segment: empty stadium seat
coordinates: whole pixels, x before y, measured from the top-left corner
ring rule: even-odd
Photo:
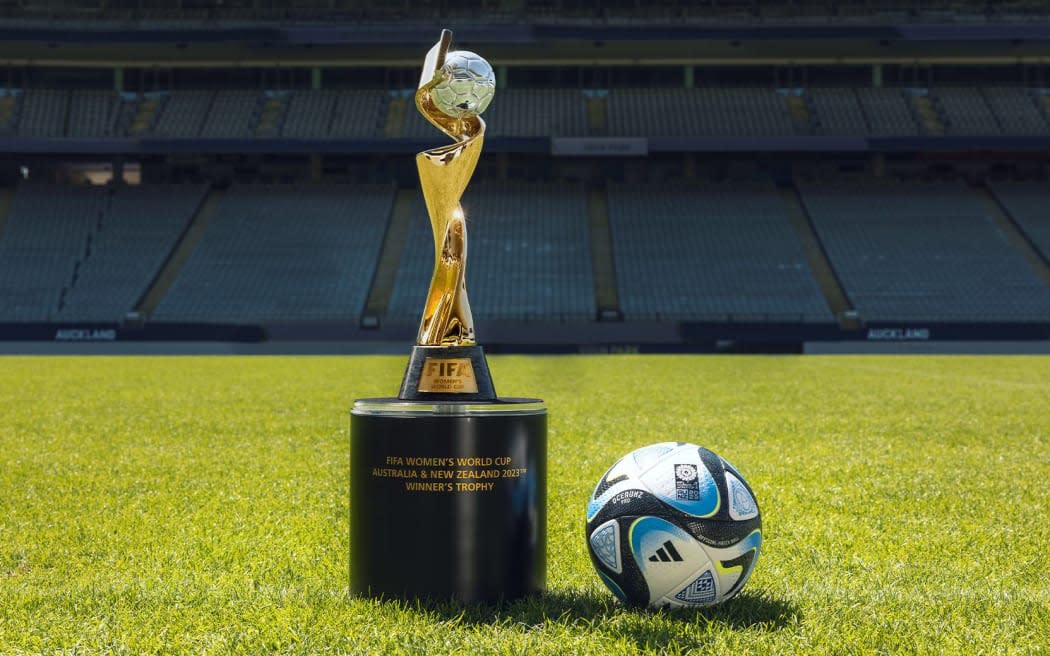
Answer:
[[[981,92],[991,108],[1004,134],[1013,135],[1044,135],[1050,132],[1050,126],[1040,111],[1037,100],[1030,90],[1019,88],[994,87],[981,89]]]
[[[205,189],[203,185],[151,185],[139,187],[100,187],[23,183],[16,191],[0,246],[0,321],[119,321],[134,307],[156,274],[201,200]]]
[[[1001,134],[1001,130],[991,108],[983,95],[974,88],[955,88],[949,87],[931,90],[930,94],[937,104],[945,120],[945,133],[952,135],[994,135]]]
[[[200,136],[214,138],[242,138],[251,137],[254,133],[254,125],[261,94],[256,91],[240,91],[224,90],[217,93],[200,130]]]
[[[196,247],[153,315],[156,320],[220,322],[272,322],[306,320],[359,320],[374,272],[393,198],[392,185],[307,185],[235,185],[229,189]]]
[[[385,127],[386,109],[389,103],[389,94],[384,90],[342,90],[336,92],[329,130],[329,136],[337,138],[378,138],[383,136]]]
[[[34,89],[22,91],[19,115],[18,130],[18,135],[30,137],[60,137],[64,135],[65,129],[64,123],[70,100],[70,94],[68,90],[48,89]]]
[[[860,103],[854,90],[847,88],[814,88],[806,91],[806,96],[811,103],[818,125],[818,134],[841,136],[863,136],[871,134]]]
[[[200,136],[201,130],[209,114],[209,110],[216,95],[216,91],[179,91],[168,94],[152,131],[155,136],[173,138],[183,138]]]
[[[682,136],[786,136],[795,134],[795,127],[783,96],[772,89],[752,88],[707,88],[699,89],[671,88],[642,88],[636,89],[613,89],[607,99],[608,132],[613,136],[677,137]]]
[[[625,318],[644,319],[721,321],[831,321],[832,316],[791,227],[778,192],[772,183],[715,183],[698,181],[673,185],[616,185],[609,188],[609,209],[620,303]]]
[[[1046,320],[1050,315],[1050,291],[985,213],[980,199],[963,182],[910,182],[868,180],[853,182],[806,183],[799,186],[819,236],[851,302],[865,321],[956,321],[973,322]]]
[[[74,90],[71,95],[67,135],[76,138],[93,138],[121,136],[118,122],[121,103],[119,96],[113,91]]]
[[[203,199],[206,188],[203,184],[190,185],[146,185],[117,188],[112,192],[101,220],[93,231],[89,255],[80,260],[76,282],[65,294],[59,316],[63,321],[119,321],[131,310],[144,294]]]
[[[885,88],[857,88],[856,94],[864,113],[869,130],[870,136],[906,136],[917,135],[919,131],[903,92],[899,89]]]

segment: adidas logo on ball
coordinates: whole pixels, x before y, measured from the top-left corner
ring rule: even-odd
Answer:
[[[663,546],[647,559],[652,562],[668,562],[675,561],[680,562],[683,560],[681,556],[674,546],[670,540],[664,542]]]

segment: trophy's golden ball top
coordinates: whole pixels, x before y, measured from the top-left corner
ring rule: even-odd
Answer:
[[[442,112],[452,118],[467,118],[479,115],[487,108],[491,101],[495,90],[495,76],[491,65],[484,59],[473,52],[461,50],[447,53],[444,64],[441,69],[442,81],[431,90],[431,97],[435,106]]]

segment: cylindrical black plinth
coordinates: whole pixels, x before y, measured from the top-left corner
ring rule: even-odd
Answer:
[[[354,594],[381,597],[451,599],[466,603],[508,600],[544,591],[546,571],[546,409],[538,400],[503,400],[486,403],[431,403],[376,399],[357,401],[351,414],[350,539],[351,590]]]

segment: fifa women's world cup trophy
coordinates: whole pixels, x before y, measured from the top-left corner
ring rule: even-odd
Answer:
[[[467,227],[460,200],[467,187],[481,152],[486,125],[479,115],[492,100],[496,83],[490,65],[475,53],[449,50],[452,33],[443,29],[440,40],[428,52],[415,98],[417,109],[435,127],[453,139],[453,143],[416,154],[417,167],[435,242],[435,263],[417,339],[397,398],[357,400],[351,413],[350,548],[351,589],[354,594],[383,597],[453,599],[463,603],[507,601],[545,589],[546,556],[546,410],[541,400],[497,398],[482,348],[477,344],[466,288]]]
[[[435,242],[435,265],[413,354],[400,393],[401,399],[414,399],[426,394],[474,394],[476,399],[494,400],[495,393],[481,347],[476,344],[473,320],[466,290],[467,228],[460,201],[479,159],[484,139],[485,123],[479,116],[491,102],[495,88],[494,74],[488,63],[476,54],[467,51],[449,52],[452,32],[443,30],[439,41],[427,54],[415,99],[417,109],[430,123],[453,139],[454,143],[418,153],[416,163]]]

